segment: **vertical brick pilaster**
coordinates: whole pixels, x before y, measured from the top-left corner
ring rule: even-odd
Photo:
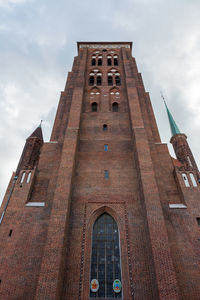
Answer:
[[[151,244],[154,265],[158,290],[160,299],[170,300],[174,299],[178,299],[178,288],[174,268],[172,261],[167,233],[159,195],[159,192],[156,181],[147,135],[144,126],[144,122],[142,117],[139,99],[135,82],[129,75],[128,63],[126,58],[124,48],[122,52],[124,60],[125,78],[127,88],[127,92],[131,124],[133,134],[134,146],[136,154],[136,164],[138,168],[138,175],[140,179],[140,184],[139,188],[141,192],[141,200],[144,201],[144,206],[146,213],[147,222]]]
[[[40,300],[60,299],[60,291],[62,287],[62,275],[64,266],[63,263],[63,255],[66,239],[68,224],[68,220],[70,208],[71,192],[73,177],[73,173],[76,156],[76,152],[79,136],[80,119],[84,88],[84,76],[86,60],[86,50],[82,50],[83,53],[77,78],[76,79],[77,87],[74,89],[68,124],[65,134],[59,170],[58,171],[57,184],[54,196],[49,225],[49,229],[43,257],[36,295],[35,299]]]

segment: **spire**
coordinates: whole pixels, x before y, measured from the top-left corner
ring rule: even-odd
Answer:
[[[161,91],[161,96],[164,102],[167,112],[170,125],[172,136],[174,136],[181,133],[172,116],[166,104],[165,99]]]
[[[29,137],[29,138],[34,137],[36,137],[43,141],[43,137],[41,125],[42,123],[42,119],[40,124],[33,132]]]

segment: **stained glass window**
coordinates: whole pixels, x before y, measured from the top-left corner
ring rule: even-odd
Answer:
[[[113,282],[117,279],[121,281],[120,251],[119,246],[119,237],[118,228],[116,223],[114,219],[108,214],[104,213],[97,219],[93,227],[92,240],[92,245],[91,268],[90,281],[93,279],[97,279],[99,283],[99,288],[97,292],[90,291],[90,298],[113,298],[122,299],[122,292],[116,294],[113,289]]]

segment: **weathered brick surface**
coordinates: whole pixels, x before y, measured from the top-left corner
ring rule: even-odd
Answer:
[[[79,50],[79,55],[75,57],[72,72],[69,73],[65,89],[61,94],[50,142],[44,143],[40,151],[39,163],[36,159],[31,167],[32,176],[30,182],[26,183],[30,168],[21,166],[19,176],[16,182],[0,228],[0,299],[12,299],[49,300],[53,299],[84,300],[89,299],[91,240],[93,225],[97,217],[106,212],[112,215],[116,221],[119,229],[121,257],[123,300],[160,299],[169,299],[198,300],[200,293],[200,252],[199,247],[200,229],[195,218],[200,217],[199,187],[193,187],[189,174],[194,170],[181,168],[173,163],[166,145],[161,143],[149,96],[145,91],[141,76],[129,49],[123,47],[106,50],[86,48]],[[108,86],[106,74],[115,68],[121,77],[121,86]],[[102,86],[89,86],[89,73],[96,69],[102,74]],[[103,66],[91,66],[91,57],[96,50],[102,55]],[[119,55],[119,65],[111,67],[106,65],[108,53]],[[2,213],[7,202],[15,174],[13,174],[0,211]],[[45,207],[26,207],[27,202],[45,202]],[[186,189],[181,175],[182,171],[188,175],[190,187]],[[187,209],[170,209],[168,204],[185,204]],[[98,112],[91,112],[91,105],[94,101],[98,103]],[[112,112],[112,104],[117,101],[119,105],[119,112]],[[28,150],[23,157],[28,161],[33,156]],[[109,170],[109,179],[104,179],[104,170]],[[24,182],[20,183],[21,175],[25,170],[26,174]],[[103,124],[107,124],[107,130],[103,131]],[[104,151],[104,144],[108,145],[108,151]]]

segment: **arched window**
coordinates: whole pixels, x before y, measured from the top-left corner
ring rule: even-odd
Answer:
[[[186,174],[184,173],[182,173],[182,177],[184,181],[186,187],[190,187],[190,185]]]
[[[116,56],[114,56],[114,66],[118,66],[118,57]]]
[[[122,298],[122,292],[115,293],[113,289],[113,282],[117,279],[121,281],[120,251],[119,246],[119,237],[118,228],[116,223],[114,219],[108,214],[104,213],[97,219],[93,226],[92,241],[91,269],[90,282],[94,279],[98,280],[99,284],[99,289],[95,292],[90,291],[90,297],[95,298]]]
[[[103,131],[107,131],[108,127],[107,124],[104,124],[103,127]]]
[[[27,178],[26,183],[29,183],[31,178],[31,172],[29,172]]]
[[[102,66],[102,59],[100,57],[98,60],[98,66]]]
[[[121,85],[120,77],[119,76],[115,76],[115,79],[116,85],[119,85],[117,86]]]
[[[94,66],[96,65],[96,60],[97,59],[93,58],[92,59],[91,65]]]
[[[108,56],[107,59],[107,64],[108,66],[112,66],[112,60],[111,56]]]
[[[89,81],[89,85],[94,85],[94,76],[90,76]]]
[[[113,77],[112,76],[108,76],[108,85],[110,85],[108,86],[113,85]]]
[[[115,102],[112,104],[112,111],[114,112],[118,112],[118,104],[119,103]]]
[[[23,183],[26,173],[27,172],[23,172],[21,178],[20,183]]]
[[[195,178],[193,174],[194,173],[190,173],[190,177],[193,185],[195,187],[197,187],[197,183]]]
[[[101,85],[102,81],[101,80],[101,76],[97,76],[97,84],[98,86]]]
[[[93,102],[91,106],[91,111],[93,112],[97,112],[98,108],[98,104],[95,102]]]

